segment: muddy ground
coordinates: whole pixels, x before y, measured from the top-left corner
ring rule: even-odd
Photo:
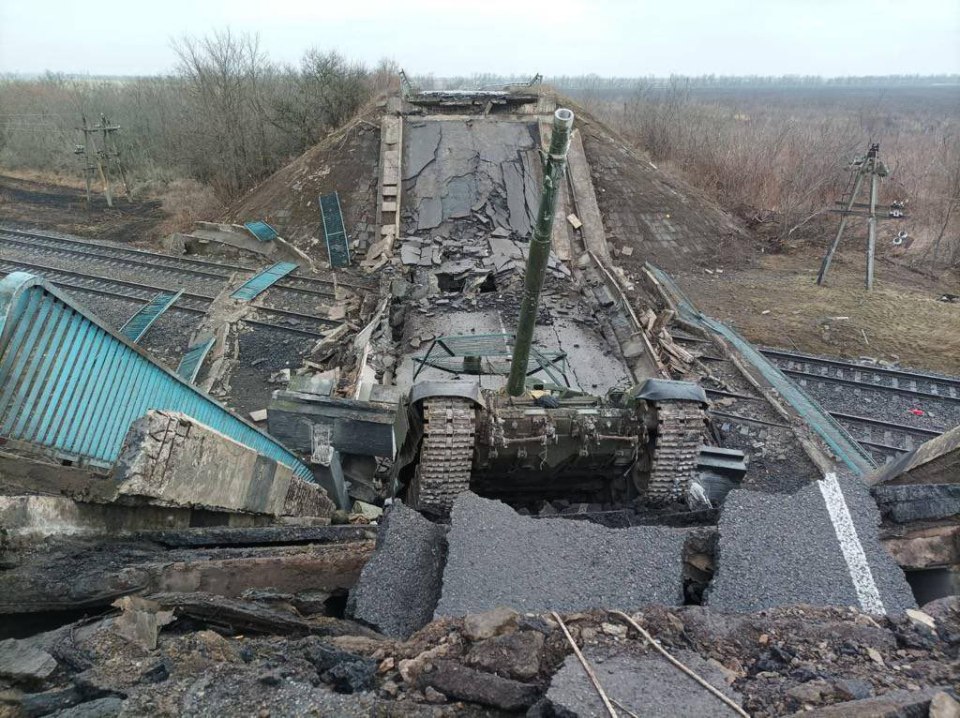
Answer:
[[[864,356],[893,361],[905,367],[960,375],[960,304],[938,301],[944,293],[960,294],[960,285],[936,281],[900,265],[881,260],[877,262],[875,290],[868,294],[864,288],[864,256],[854,246],[839,254],[831,268],[824,288],[815,284],[821,257],[819,247],[807,247],[785,253],[760,256],[755,264],[739,268],[727,266],[721,273],[699,269],[676,273],[679,284],[702,311],[735,327],[749,340],[757,344],[822,355],[856,358]]]
[[[121,242],[133,242],[156,235],[158,226],[167,216],[158,200],[117,197],[112,208],[108,207],[102,192],[93,192],[91,205],[87,206],[85,191],[79,188],[0,174],[0,222],[20,226],[25,229],[54,230],[91,238]]]

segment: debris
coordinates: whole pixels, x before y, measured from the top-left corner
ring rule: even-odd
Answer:
[[[932,630],[935,630],[936,626],[936,622],[934,618],[928,614],[920,610],[907,608],[905,612],[908,617],[916,624],[923,625]]]
[[[114,624],[118,634],[148,651],[156,648],[159,631],[161,627],[173,621],[173,612],[161,610],[158,603],[136,596],[123,596],[112,604],[122,610],[121,614],[115,619]]]
[[[268,414],[266,409],[259,409],[261,410],[256,410],[249,413],[249,417],[252,421],[257,423],[262,422],[267,420]]]
[[[853,575],[836,536],[843,528],[835,528],[829,502],[818,484],[808,485],[790,496],[735,489],[728,494],[720,512],[718,552],[721,557],[706,601],[707,605],[719,610],[746,612],[768,609],[775,606],[801,604],[849,606],[860,605],[860,595],[853,580],[870,580],[876,587],[882,609],[874,604],[862,607],[869,612],[891,612],[915,607],[915,601],[902,571],[879,541],[877,529],[879,518],[876,504],[861,482],[827,478],[819,484],[831,481],[840,494],[852,521],[851,528],[866,560],[868,579],[859,572]],[[771,545],[777,546],[777,551],[769,551]]]
[[[464,657],[464,662],[469,666],[519,680],[530,680],[539,674],[542,655],[544,650],[544,634],[534,631],[515,631],[515,632],[492,637],[474,644]]]
[[[51,675],[57,669],[57,662],[50,654],[26,641],[15,639],[7,639],[0,642],[0,676],[17,681],[41,681]]]
[[[470,614],[464,618],[464,634],[472,640],[477,641],[488,639],[515,628],[517,624],[519,616],[517,612],[508,608],[500,607],[487,612]]]
[[[618,654],[600,649],[588,648],[583,655],[596,673],[598,683],[626,709],[637,715],[667,718],[675,716],[709,716],[730,714],[715,696],[704,690],[694,690],[690,678],[661,658],[640,658],[627,654]],[[551,680],[545,699],[557,715],[600,716],[609,713],[576,656],[571,654]],[[709,680],[709,684],[735,705],[739,706],[740,696],[728,686],[722,672],[694,653],[682,650],[676,656]]]
[[[419,674],[419,685],[425,688],[429,686],[451,698],[480,704],[506,711],[515,711],[530,707],[537,700],[539,692],[535,686],[465,667],[454,661],[448,660],[435,661],[433,672]]]
[[[574,229],[579,229],[582,227],[582,223],[579,219],[575,214],[572,213],[567,215],[566,219]]]
[[[382,516],[383,512],[381,508],[359,500],[353,503],[352,509],[353,513],[362,517],[370,521],[376,521]]]

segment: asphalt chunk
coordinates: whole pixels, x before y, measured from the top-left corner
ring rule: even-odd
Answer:
[[[675,716],[734,716],[734,711],[677,668],[659,656],[639,657],[626,654],[613,654],[596,649],[589,649],[584,653],[609,698],[636,714],[651,717],[671,718]],[[556,715],[599,716],[606,713],[600,697],[576,656],[571,654],[553,677],[546,698]],[[728,687],[721,670],[694,653],[681,651],[674,656],[735,702],[740,703],[740,695]]]
[[[685,534],[682,530],[643,526],[612,530],[592,523],[559,519],[533,519],[520,516],[505,504],[464,493],[454,503],[448,540],[448,558],[443,577],[443,592],[435,616],[458,616],[505,606],[521,612],[540,612],[550,610],[574,611],[598,608],[633,610],[650,603],[679,605],[683,602],[682,583],[682,552]]]
[[[388,636],[405,639],[431,621],[440,594],[441,576],[446,549],[445,529],[431,522],[412,509],[397,501],[386,513],[379,531],[375,552],[362,570],[360,578],[351,595],[350,606],[353,616]]]
[[[916,605],[903,573],[883,546],[878,536],[879,512],[866,486],[857,480],[837,479],[856,535],[847,539],[866,561],[860,566],[848,562],[819,482],[815,482],[790,495],[735,490],[728,495],[720,515],[716,574],[706,596],[706,604],[718,611],[751,612],[779,606],[799,604],[849,606],[872,610],[864,596],[875,595],[887,613],[896,613]]]

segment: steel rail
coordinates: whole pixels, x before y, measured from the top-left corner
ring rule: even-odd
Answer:
[[[956,403],[960,403],[960,396],[952,396],[903,387],[896,387],[843,378],[780,367],[781,372],[785,375],[857,387],[863,389],[920,397],[927,399]]]
[[[813,364],[819,364],[884,376],[896,377],[916,381],[922,381],[954,387],[960,390],[960,378],[927,373],[910,371],[885,367],[863,365],[851,362],[836,359],[824,358],[776,349],[764,348],[760,350],[765,356],[776,357]]]
[[[14,266],[13,272],[23,268],[38,270],[57,284],[62,283],[48,276],[52,273],[100,283],[125,286],[151,293],[151,296],[161,291],[168,291],[168,288],[97,276],[69,270],[4,258],[0,258],[0,266]],[[257,311],[330,327],[340,325],[337,321],[291,311],[263,306],[259,304],[251,304],[252,308]],[[195,299],[212,303],[215,297],[193,293],[185,292],[180,298]],[[302,333],[306,331],[290,327],[284,327]],[[132,297],[124,295],[132,299],[147,299],[143,297]],[[206,309],[201,311],[206,314]]]
[[[137,255],[183,265],[187,264],[210,269],[230,270],[224,276],[228,276],[233,271],[243,271],[255,273],[261,268],[253,266],[178,256],[137,248],[101,244],[93,241],[27,231],[4,227],[0,227],[0,240],[6,239],[3,234],[13,234],[38,239],[42,241],[80,246],[98,250],[105,256],[109,252]],[[292,286],[288,283],[296,282],[321,285],[325,287],[335,284],[354,289],[369,291],[376,287],[348,281],[297,276],[288,278],[275,286],[288,288],[293,291],[314,292],[302,287]],[[315,293],[327,294],[315,289]]]
[[[57,286],[72,290],[134,302],[142,302],[147,300],[142,297],[96,288],[59,281],[51,280]],[[318,338],[324,338],[325,334],[299,328],[276,324],[248,318],[240,318],[240,322],[264,327],[270,329],[301,334]],[[167,311],[178,311],[186,313],[205,315],[207,310],[196,308],[181,304],[174,304]],[[8,272],[0,271],[0,276],[6,276]]]
[[[830,412],[830,414],[839,420],[879,427],[884,428],[900,433],[910,433],[929,438],[934,438],[941,435],[941,431],[916,427],[912,427],[867,417],[865,417],[838,412]]]

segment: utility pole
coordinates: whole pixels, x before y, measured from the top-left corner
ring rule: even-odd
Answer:
[[[868,235],[865,286],[868,291],[872,290],[874,279],[874,263],[876,248],[876,224],[879,219],[904,219],[903,202],[898,201],[887,207],[878,206],[879,185],[882,178],[889,174],[885,165],[879,158],[879,143],[871,143],[866,155],[858,158],[850,165],[855,173],[849,198],[836,202],[843,207],[832,211],[840,213],[841,217],[837,233],[822,261],[817,280],[817,285],[823,285],[832,260],[841,240],[848,216],[866,216],[868,220]],[[870,179],[869,203],[857,203],[857,198],[867,175]],[[887,212],[887,217],[877,217],[878,210]]]
[[[113,207],[113,186],[111,174],[111,161],[115,164],[118,173],[123,184],[128,200],[131,198],[129,187],[120,159],[120,151],[113,134],[121,129],[119,125],[111,125],[104,114],[100,114],[100,123],[92,127],[88,126],[85,117],[82,117],[82,126],[77,128],[83,135],[83,144],[75,149],[76,154],[83,154],[85,167],[84,168],[88,206],[91,200],[90,190],[92,172],[98,171],[103,185],[108,207]],[[96,159],[96,167],[90,160],[91,149]],[[101,145],[97,146],[96,137],[100,135]]]

